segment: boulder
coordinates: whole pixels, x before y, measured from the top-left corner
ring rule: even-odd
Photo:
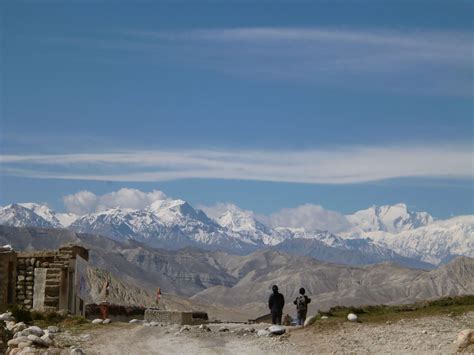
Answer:
[[[37,326],[31,326],[27,328],[23,331],[26,331],[28,336],[29,335],[32,334],[37,336],[40,337],[44,335],[44,331],[39,327]]]
[[[24,330],[28,328],[28,327],[25,323],[21,322],[18,323],[17,323],[13,326],[12,330],[11,330],[13,334],[15,334]]]
[[[43,346],[47,347],[47,345],[45,341],[40,337],[36,335],[32,334],[29,334],[27,338],[35,345],[39,346]]]
[[[311,316],[307,318],[306,319],[304,323],[304,326],[308,326],[312,324],[316,321],[316,315],[312,315],[314,316]]]
[[[281,335],[285,333],[286,331],[286,329],[280,326],[276,325],[273,325],[268,328],[268,330],[269,332],[274,335]]]
[[[111,323],[111,320],[108,318],[104,320],[103,323],[103,324],[107,324]]]
[[[457,343],[459,351],[460,350],[461,351],[465,349],[471,345],[474,344],[474,329],[465,329],[458,333]]]
[[[46,334],[41,337],[41,338],[47,346],[49,346],[53,344],[53,340],[52,337],[48,334]]]
[[[98,318],[96,319],[95,319],[91,322],[94,324],[102,324],[103,322],[103,320]]]
[[[357,322],[358,318],[358,316],[357,315],[353,313],[349,313],[347,317],[348,320],[352,322]]]

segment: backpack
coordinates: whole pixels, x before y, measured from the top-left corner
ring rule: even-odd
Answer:
[[[297,297],[296,302],[297,310],[302,311],[307,310],[307,306],[306,297],[303,295],[301,295]]]

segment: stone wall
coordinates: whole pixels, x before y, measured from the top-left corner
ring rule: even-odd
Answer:
[[[207,313],[203,312],[186,312],[170,311],[166,311],[155,309],[147,309],[145,312],[145,321],[150,322],[157,322],[163,324],[169,324],[192,325],[196,325],[203,324],[208,322],[208,317]]]
[[[10,304],[16,303],[16,289],[15,287],[17,275],[17,256],[15,252],[6,248],[0,248],[0,313],[6,310],[7,306]]]
[[[5,310],[9,304],[17,303],[28,309],[33,309],[43,311],[57,311],[61,309],[65,309],[75,313],[76,311],[74,283],[75,271],[75,260],[78,254],[84,259],[88,260],[88,250],[80,246],[74,245],[66,245],[55,251],[37,251],[17,253],[10,249],[0,247],[0,311]]]

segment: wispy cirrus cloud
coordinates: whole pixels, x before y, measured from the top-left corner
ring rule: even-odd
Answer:
[[[249,74],[281,79],[296,79],[319,83],[325,85],[347,85],[354,79],[359,85],[359,89],[366,89],[375,86],[379,89],[390,90],[395,89],[438,92],[472,95],[472,52],[474,43],[471,34],[465,32],[398,30],[357,29],[273,27],[245,27],[239,28],[200,29],[173,32],[161,31],[130,31],[125,34],[134,39],[133,46],[159,46],[163,58],[170,53],[182,53],[178,58],[171,56],[175,61],[198,65],[211,66],[215,70],[225,71],[241,75]],[[416,84],[413,88],[413,81],[416,77]]]
[[[229,179],[305,183],[341,184],[367,182],[402,177],[473,177],[473,157],[471,145],[440,145],[433,146],[370,147],[342,147],[333,149],[300,151],[224,150],[158,150],[99,153],[43,154],[16,154],[4,155],[0,157],[0,171],[4,174],[41,178],[75,179],[88,180],[141,182],[199,178],[200,179]]]
[[[473,96],[472,84],[473,76],[472,67],[474,42],[471,33],[460,31],[406,30],[306,27],[238,27],[234,28],[194,29],[177,31],[155,30],[128,30],[92,38],[50,38],[52,43],[80,47],[82,52],[86,48],[98,48],[102,50],[135,53],[157,64],[164,63],[186,67],[198,67],[235,76],[256,79],[286,80],[312,83],[320,86],[362,90],[378,90],[430,94]]]

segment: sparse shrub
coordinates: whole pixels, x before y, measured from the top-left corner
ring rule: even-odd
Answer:
[[[85,317],[81,316],[73,316],[65,319],[64,318],[63,324],[66,326],[71,326],[89,323],[89,322]]]
[[[32,316],[30,311],[23,307],[17,304],[14,304],[8,308],[14,318],[15,318],[16,322],[23,322],[27,324],[31,324],[32,320]]]
[[[44,320],[44,318],[45,318],[43,313],[38,311],[32,311],[31,314],[33,320],[36,321],[40,320]]]

